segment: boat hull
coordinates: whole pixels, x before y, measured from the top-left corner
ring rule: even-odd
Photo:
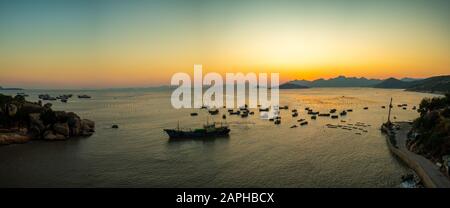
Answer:
[[[220,128],[218,129],[210,132],[202,131],[198,132],[194,131],[184,131],[173,129],[164,129],[164,131],[168,134],[170,138],[196,138],[215,137],[228,136],[230,129],[226,128]]]

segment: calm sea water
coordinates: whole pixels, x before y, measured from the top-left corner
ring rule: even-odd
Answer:
[[[409,170],[394,158],[387,149],[385,139],[379,130],[379,126],[387,117],[387,109],[382,109],[381,105],[387,105],[392,96],[395,104],[408,103],[408,111],[394,106],[393,115],[399,120],[411,120],[419,115],[410,108],[418,104],[423,97],[431,97],[437,95],[404,91],[366,88],[316,88],[297,90],[280,90],[280,105],[289,105],[289,111],[281,111],[282,124],[278,126],[266,120],[262,120],[256,115],[245,118],[227,115],[227,120],[231,125],[230,137],[205,140],[169,140],[162,128],[175,128],[179,120],[181,127],[200,127],[206,120],[208,113],[204,110],[196,110],[200,116],[190,117],[190,109],[176,110],[170,106],[170,91],[152,90],[49,91],[24,91],[30,95],[29,100],[36,100],[39,93],[48,93],[55,96],[63,93],[88,94],[94,98],[87,100],[73,98],[67,103],[54,102],[54,109],[73,111],[96,122],[96,133],[90,137],[58,142],[34,141],[30,143],[0,146],[0,187],[398,187],[401,175]],[[305,106],[320,111],[327,111],[333,107],[339,110],[352,108],[354,112],[348,114],[344,119],[319,118],[312,122],[304,110]],[[327,128],[325,124],[342,124],[361,122],[371,125],[360,135],[355,134],[358,130],[348,130]],[[290,129],[301,118],[306,118],[308,125]],[[226,109],[220,109],[220,115],[209,117],[209,120],[222,121],[221,114],[226,113]],[[299,116],[295,118],[290,117],[292,108],[299,109]],[[111,124],[118,124],[120,129],[111,129]],[[15,92],[2,91],[11,94]],[[367,106],[369,110],[362,110]]]

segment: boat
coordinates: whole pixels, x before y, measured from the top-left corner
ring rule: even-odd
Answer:
[[[345,110],[341,112],[340,115],[343,116],[347,115],[347,112]]]
[[[235,112],[231,111],[233,112],[229,112],[230,115],[240,115],[240,111],[239,110]]]
[[[318,114],[318,116],[328,117],[331,115],[328,113],[321,113],[323,114]]]
[[[78,98],[89,99],[92,97],[88,95],[78,95]]]
[[[296,110],[298,109],[293,109],[292,111],[293,113],[298,111]]]
[[[265,111],[269,111],[269,110],[268,106],[267,108],[259,108],[260,113],[261,112]]]
[[[188,129],[184,130],[179,128],[179,124],[176,129],[164,129],[164,131],[168,134],[170,138],[196,138],[211,137],[226,136],[229,134],[230,130],[228,126],[228,125],[221,123],[218,126],[215,122],[211,124],[207,123],[202,127],[204,128],[194,129],[195,130]]]
[[[208,111],[211,115],[215,115],[219,113],[219,110],[215,108],[211,108],[213,109],[209,109]]]
[[[286,110],[290,108],[286,105],[285,106],[281,106],[279,107],[280,111],[281,109],[285,109]]]
[[[364,107],[364,110],[368,110],[368,107]]]
[[[305,122],[300,123],[301,126],[306,125],[309,123],[307,121],[303,121]]]
[[[353,110],[351,109],[347,109],[347,112],[353,112]]]
[[[274,121],[274,125],[275,124],[277,125],[281,123],[281,120],[278,119]]]
[[[295,111],[292,115],[292,117],[297,117],[298,115],[297,111],[296,113]]]
[[[333,119],[337,119],[338,117],[338,115],[332,115],[331,118]]]
[[[335,109],[332,109],[331,108],[330,113],[334,113],[338,110]]]
[[[317,118],[314,114],[312,117],[311,115],[311,119],[315,120]]]
[[[190,113],[191,116],[197,116],[199,114],[195,112],[194,113]]]

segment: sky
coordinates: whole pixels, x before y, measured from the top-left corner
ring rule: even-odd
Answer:
[[[294,1],[240,0],[217,1],[213,0],[192,1],[178,0],[155,1],[149,0],[71,0],[0,0],[0,86],[10,86],[32,88],[81,88],[138,87],[168,85],[173,74],[180,72],[193,74],[193,64],[202,64],[204,72],[232,73],[237,72],[280,73],[280,82],[296,79],[332,78],[339,75],[374,78],[403,77],[420,78],[450,73],[450,5],[450,1],[422,0],[365,1],[361,0],[298,0]]]

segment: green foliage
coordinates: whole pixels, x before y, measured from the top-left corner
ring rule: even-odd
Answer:
[[[445,97],[426,98],[421,101],[419,109],[420,117],[416,119],[413,123],[414,130],[420,134],[415,143],[422,148],[418,152],[430,154],[432,157],[439,158],[444,155],[450,154],[450,121],[449,117],[450,111],[450,94],[446,94]]]

